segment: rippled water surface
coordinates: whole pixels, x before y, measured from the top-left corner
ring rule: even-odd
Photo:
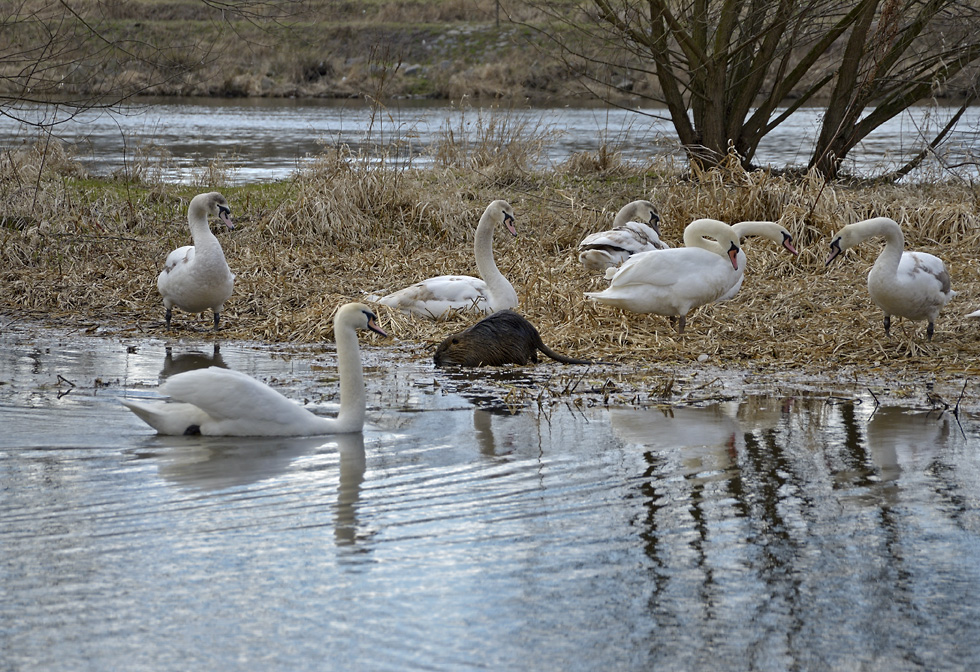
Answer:
[[[511,409],[496,390],[537,384],[533,372],[446,373],[400,356],[381,340],[364,346],[370,427],[360,436],[252,440],[157,436],[117,402],[119,396],[152,397],[162,376],[211,361],[254,375],[329,414],[336,406],[333,350],[266,347],[179,340],[120,338],[61,334],[7,326],[0,339],[0,669],[549,670],[972,670],[980,666],[980,429],[977,417],[877,408],[865,397],[814,390],[776,397],[754,395],[699,407],[607,407],[580,397],[567,403]]]
[[[193,183],[212,183],[205,175],[212,161],[228,171],[227,179],[243,182],[262,182],[285,178],[317,156],[341,146],[369,156],[385,156],[391,165],[428,166],[436,160],[440,144],[448,140],[456,153],[485,143],[491,146],[523,141],[531,147],[543,140],[539,159],[542,169],[560,164],[576,153],[595,152],[604,146],[620,153],[626,161],[649,162],[653,157],[673,153],[680,157],[676,135],[663,109],[624,110],[583,105],[516,109],[459,107],[431,101],[394,101],[379,107],[358,101],[255,99],[220,99],[150,98],[133,105],[120,107],[116,113],[93,111],[77,113],[53,105],[8,111],[11,116],[0,116],[0,147],[14,147],[37,136],[32,125],[19,122],[54,124],[54,134],[73,146],[81,162],[96,175],[153,170],[167,179]],[[855,174],[874,175],[899,168],[922,150],[954,114],[954,107],[916,106],[880,126],[849,154],[844,169]],[[823,118],[822,108],[802,108],[770,132],[760,144],[754,163],[782,168],[807,164]],[[922,164],[926,172],[954,165],[958,174],[975,178],[980,142],[980,106],[967,111],[945,143]]]

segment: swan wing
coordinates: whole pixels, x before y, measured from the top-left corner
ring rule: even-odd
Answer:
[[[475,276],[445,275],[424,280],[381,298],[379,302],[390,307],[409,313],[434,319],[443,316],[452,310],[469,310],[488,311],[491,297],[487,283]]]
[[[706,270],[719,267],[718,261],[724,262],[718,255],[700,248],[673,248],[668,250],[640,252],[631,256],[612,277],[611,286],[639,285],[658,286],[672,286],[681,283],[697,282],[697,277]]]
[[[195,247],[192,245],[178,248],[169,253],[164,264],[163,273],[169,274],[179,267],[189,263],[194,259],[195,253]]]
[[[629,222],[611,230],[595,233],[588,236],[579,244],[580,251],[596,248],[603,248],[608,247],[626,251],[632,254],[648,250],[665,249],[669,246],[662,242],[659,236],[653,228],[640,222]]]
[[[147,424],[161,434],[168,435],[184,435],[190,427],[200,427],[212,420],[205,412],[192,404],[164,402],[143,402],[131,400],[120,399],[121,403],[128,408]]]
[[[219,367],[211,367],[182,373],[171,377],[161,386],[160,391],[175,401],[193,405],[215,421],[238,420],[254,425],[274,424],[291,425],[308,420],[313,414],[267,385],[241,372]]]
[[[932,254],[921,252],[904,252],[898,266],[898,276],[906,281],[922,287],[931,289],[942,294],[951,295],[951,280],[943,261]]]

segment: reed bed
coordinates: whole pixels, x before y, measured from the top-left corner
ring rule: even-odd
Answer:
[[[705,366],[757,375],[852,377],[877,375],[892,381],[961,381],[980,372],[980,323],[964,316],[980,307],[978,188],[961,182],[899,185],[825,182],[813,175],[794,177],[742,170],[735,164],[697,175],[685,175],[665,159],[645,166],[625,165],[603,150],[594,157],[578,157],[554,170],[536,173],[511,156],[474,166],[455,158],[430,169],[394,168],[334,150],[286,182],[241,187],[205,183],[196,187],[86,180],[64,155],[42,168],[29,149],[0,157],[0,309],[7,320],[34,319],[79,329],[102,328],[122,334],[309,343],[331,341],[333,312],[342,303],[392,291],[429,276],[445,273],[476,274],[472,247],[475,224],[489,201],[503,197],[516,208],[518,239],[498,230],[494,243],[497,263],[518,290],[521,312],[538,327],[546,343],[559,352],[621,364],[589,374],[622,389],[626,375],[650,396],[671,394],[672,372]],[[749,262],[744,285],[736,299],[693,311],[685,334],[679,336],[664,317],[633,314],[591,302],[582,293],[602,287],[606,281],[578,264],[576,246],[585,234],[608,227],[617,208],[638,197],[659,203],[664,240],[679,246],[684,224],[704,215],[727,221],[776,219],[793,232],[801,255],[794,258],[762,239],[745,243]],[[882,214],[898,220],[906,233],[906,247],[933,253],[945,259],[958,294],[939,316],[934,341],[925,340],[925,324],[894,320],[891,339],[884,336],[881,313],[868,298],[865,277],[882,245],[869,241],[826,268],[830,236],[844,224]],[[175,311],[175,332],[166,333],[155,278],[168,251],[189,242],[185,209],[194,193],[222,189],[232,206],[236,229],[216,231],[238,280],[217,334],[210,333],[210,315],[195,316]],[[383,325],[414,358],[428,359],[440,339],[476,321],[471,315],[456,315],[443,322],[417,321],[374,304]]]

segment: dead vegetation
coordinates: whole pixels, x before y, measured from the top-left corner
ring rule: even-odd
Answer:
[[[473,232],[483,210],[493,198],[509,199],[517,211],[519,239],[498,235],[494,243],[498,264],[519,291],[520,312],[535,324],[550,347],[569,355],[628,364],[631,371],[694,365],[700,360],[723,369],[839,376],[855,371],[892,378],[949,379],[980,373],[979,323],[964,316],[980,307],[978,189],[962,182],[897,186],[826,183],[813,176],[795,178],[742,170],[736,163],[708,173],[685,177],[666,161],[640,167],[615,163],[612,172],[582,170],[590,161],[578,157],[568,169],[534,173],[503,145],[495,161],[473,159],[482,148],[471,148],[465,160],[443,148],[446,160],[429,169],[391,168],[335,149],[287,182],[239,187],[212,184],[193,186],[85,180],[64,154],[42,170],[30,150],[0,156],[0,308],[6,320],[38,319],[82,329],[100,325],[125,334],[165,337],[163,310],[154,282],[163,259],[172,248],[189,243],[185,207],[194,193],[220,188],[232,205],[237,229],[217,232],[237,281],[218,335],[209,334],[210,317],[174,313],[178,336],[307,343],[332,340],[331,319],[337,306],[442,273],[474,273]],[[687,333],[679,337],[663,317],[632,314],[587,301],[582,292],[604,286],[600,276],[585,271],[577,261],[576,246],[585,234],[607,227],[619,206],[642,196],[660,204],[664,240],[678,246],[685,223],[705,215],[729,221],[776,219],[793,232],[801,255],[795,259],[758,239],[745,244],[749,262],[744,288],[733,301],[701,308],[689,316]],[[868,296],[864,278],[882,246],[870,242],[850,251],[841,262],[825,268],[830,236],[844,224],[877,215],[891,216],[903,225],[908,247],[933,253],[947,261],[958,294],[940,315],[934,341],[926,341],[924,324],[898,321],[886,339],[880,313]],[[429,359],[436,342],[476,320],[462,315],[441,323],[414,320],[375,305],[385,328],[420,359]]]

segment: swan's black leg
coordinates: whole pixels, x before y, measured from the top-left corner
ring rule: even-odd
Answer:
[[[884,317],[884,328],[886,336],[890,336],[890,323],[891,325],[890,315],[886,314]]]
[[[678,326],[677,330],[679,334],[683,333],[686,325],[686,315],[681,315],[678,319]]]
[[[217,310],[214,313],[214,326],[213,328],[216,332],[219,328],[219,320],[220,314]]]
[[[927,335],[929,341],[930,339],[931,342],[934,332],[934,324],[933,320],[928,322],[927,331]]]
[[[170,329],[171,324],[172,312],[172,308],[167,308],[165,313],[165,317],[166,329]]]

